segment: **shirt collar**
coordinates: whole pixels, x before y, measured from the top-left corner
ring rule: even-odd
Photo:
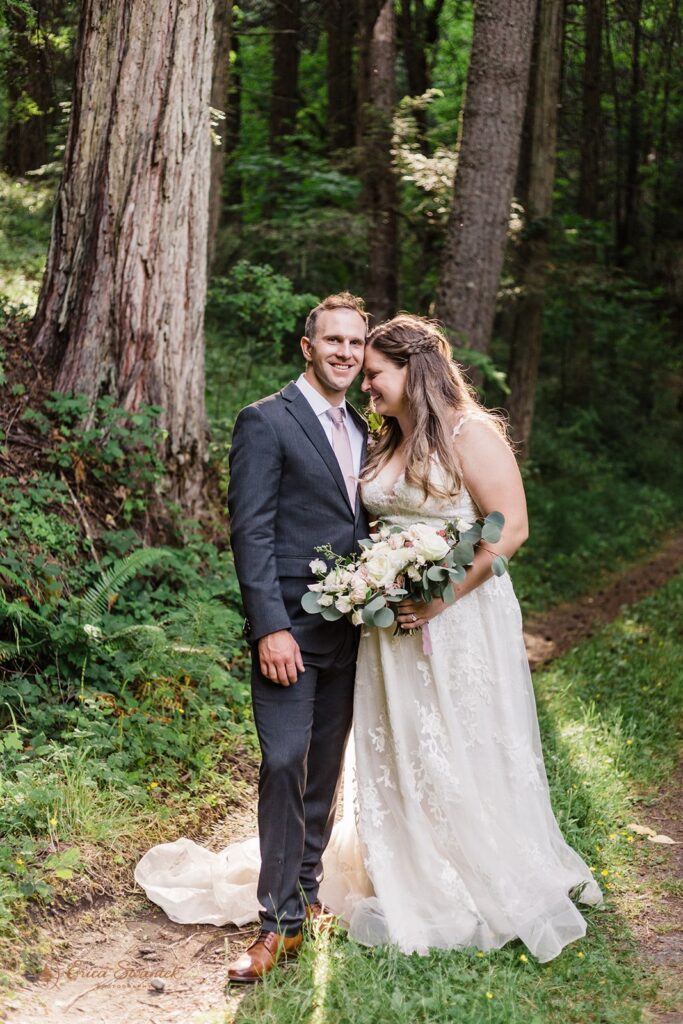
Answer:
[[[304,374],[302,373],[296,382],[297,386],[304,395],[318,417],[327,413],[327,410],[333,407],[329,401],[309,383]],[[347,413],[346,401],[344,400],[339,407]]]

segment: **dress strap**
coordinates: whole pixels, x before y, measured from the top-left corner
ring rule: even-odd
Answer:
[[[458,435],[463,425],[470,420],[485,420],[486,418],[483,414],[476,410],[474,410],[464,414],[453,429],[451,437],[454,437]]]

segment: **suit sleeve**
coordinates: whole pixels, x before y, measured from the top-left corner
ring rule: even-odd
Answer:
[[[275,549],[275,529],[283,456],[277,436],[261,410],[252,406],[242,410],[236,420],[230,454],[230,479],[228,493],[228,505],[230,517],[231,544],[245,611],[251,627],[251,641],[278,630],[292,628],[284,603],[278,576]]]

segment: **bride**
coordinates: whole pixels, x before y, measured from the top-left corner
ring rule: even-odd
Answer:
[[[366,346],[363,386],[384,421],[361,477],[362,498],[370,517],[403,527],[419,521],[439,528],[455,517],[471,521],[496,509],[506,516],[501,542],[481,545],[453,604],[401,602],[398,623],[406,635],[393,636],[393,629],[364,628],[357,660],[352,758],[347,758],[344,811],[325,854],[321,899],[348,927],[350,936],[365,944],[395,943],[404,953],[472,946],[488,951],[518,937],[541,962],[557,956],[565,945],[585,934],[586,925],[572,898],[591,905],[601,902],[601,892],[584,861],[564,841],[552,811],[541,749],[531,678],[523,641],[521,615],[510,578],[493,576],[490,563],[497,552],[510,557],[528,536],[522,480],[501,421],[478,405],[452,357],[447,339],[432,321],[404,313],[372,330]],[[242,924],[257,919],[258,841],[233,844],[217,855],[183,839],[151,849],[137,865],[135,879],[175,921]],[[431,653],[425,655],[421,629],[430,633]]]

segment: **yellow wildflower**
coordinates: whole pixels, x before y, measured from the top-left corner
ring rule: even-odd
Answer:
[[[519,959],[521,962],[526,963],[528,962],[528,959],[526,955],[522,953],[521,955],[520,953]]]
[[[54,816],[49,819],[49,822],[50,826],[55,827],[58,823],[58,819]]]
[[[24,865],[24,861],[21,857],[17,857],[15,860],[15,864],[18,866],[22,866]]]
[[[609,874],[609,873],[608,869],[604,869],[600,872],[603,877],[607,877]]]
[[[489,991],[487,991],[485,995],[486,995],[486,998],[490,1000],[494,998],[493,994]]]
[[[578,958],[582,959],[585,958],[585,953],[582,951],[580,951],[576,953],[577,957]]]
[[[632,738],[630,738],[626,740],[626,745],[632,745],[634,741]]]
[[[612,840],[617,839],[618,837],[617,833],[613,833],[615,832],[609,834],[609,839]]]
[[[485,957],[485,953],[481,951],[477,953],[477,957],[481,958]]]

